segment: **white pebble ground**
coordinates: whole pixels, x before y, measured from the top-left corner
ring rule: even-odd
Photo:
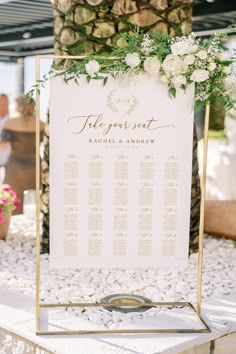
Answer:
[[[185,270],[169,269],[154,269],[148,268],[144,270],[116,269],[97,269],[61,270],[49,269],[49,255],[41,255],[41,274],[40,297],[42,303],[59,303],[100,302],[101,298],[108,295],[121,293],[136,294],[148,297],[151,301],[189,301],[196,304],[197,282],[197,268],[198,254],[192,254],[189,259],[189,265]],[[11,228],[6,240],[0,240],[1,255],[0,260],[0,278],[1,286],[22,294],[35,296],[35,255],[36,251],[35,244],[35,224],[22,218],[17,218],[11,222]],[[222,295],[231,295],[236,287],[236,242],[222,238],[206,236],[204,242],[202,299],[204,303],[208,302]],[[159,309],[151,309],[141,313],[131,313],[111,312],[102,308],[68,308],[67,313],[90,321],[95,324],[113,328],[114,324],[119,324],[124,320],[140,319],[158,313]]]

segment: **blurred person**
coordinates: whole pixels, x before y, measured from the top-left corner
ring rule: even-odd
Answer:
[[[17,117],[7,121],[4,126],[1,135],[1,140],[0,144],[3,148],[6,143],[11,144],[11,153],[6,168],[4,183],[9,184],[17,194],[17,195],[22,201],[20,208],[14,211],[13,214],[19,214],[23,212],[23,196],[24,190],[36,188],[36,130],[35,107],[35,101],[23,95],[21,95],[15,99],[15,110]],[[44,123],[40,122],[40,137],[42,141],[44,127]]]
[[[3,93],[0,93],[0,137],[3,127],[9,118],[9,101],[7,95]],[[9,158],[10,152],[10,145],[8,144],[6,144],[3,149],[0,145],[0,167],[5,166]]]

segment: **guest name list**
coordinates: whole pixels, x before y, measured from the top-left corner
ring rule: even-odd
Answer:
[[[59,77],[51,79],[50,125],[50,254],[52,267],[72,268],[95,267],[186,267],[188,256],[189,224],[190,212],[193,120],[193,87],[186,92],[179,90],[176,99],[170,99],[164,84],[144,74],[130,79],[116,79],[110,78],[104,88],[101,82],[94,80],[88,84],[81,78],[79,86],[72,82],[67,85]]]

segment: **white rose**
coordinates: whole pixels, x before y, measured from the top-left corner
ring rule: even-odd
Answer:
[[[184,63],[186,63],[188,65],[192,65],[194,63],[195,59],[194,55],[189,54],[191,55],[186,55],[184,58]]]
[[[155,57],[149,57],[145,59],[144,64],[144,69],[148,74],[152,75],[156,75],[159,71],[161,67],[161,64],[159,60]]]
[[[209,72],[206,70],[195,70],[192,74],[190,78],[192,81],[197,82],[202,82],[206,81],[209,77]]]
[[[182,85],[186,85],[186,77],[185,77],[182,75],[178,75],[174,77],[173,76],[171,83],[172,81],[172,85],[176,88],[178,88],[182,86]]]
[[[182,69],[181,73],[186,73],[188,70],[188,64],[183,61]]]
[[[197,56],[202,60],[208,59],[207,58],[208,56],[206,51],[202,50],[200,50],[200,51],[196,53],[196,57]]]
[[[197,52],[198,50],[198,45],[194,44],[191,48],[191,54],[193,54]]]
[[[85,69],[88,75],[92,76],[91,77],[95,76],[95,75],[100,69],[99,63],[95,60],[91,60],[86,64],[85,65]]]
[[[168,55],[167,55],[162,64],[162,66],[165,72],[174,75],[182,72],[184,67],[183,62],[178,55],[170,54]]]
[[[128,53],[125,58],[125,61],[128,66],[132,68],[133,68],[137,67],[140,63],[141,62],[140,57],[138,53]]]
[[[191,53],[192,48],[194,41],[193,39],[189,38],[175,43],[171,45],[171,50],[172,54],[179,55],[183,55]]]
[[[208,70],[210,71],[214,71],[216,67],[216,63],[214,62],[210,62],[208,66]]]

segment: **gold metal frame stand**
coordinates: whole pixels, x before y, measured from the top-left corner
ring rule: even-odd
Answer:
[[[142,303],[141,306],[151,307],[149,306],[178,307],[189,307],[200,321],[203,327],[202,329],[187,329],[183,328],[163,329],[129,329],[95,330],[69,330],[47,331],[41,330],[40,323],[40,310],[45,308],[80,307],[111,307],[111,303],[80,303],[58,304],[52,303],[50,304],[40,303],[40,94],[38,90],[36,90],[36,117],[37,121],[36,126],[36,205],[36,334],[39,335],[92,334],[108,334],[121,333],[125,334],[134,333],[138,333],[142,334],[147,333],[205,333],[210,332],[210,329],[201,316],[201,301],[202,279],[203,245],[204,223],[205,192],[206,180],[207,151],[208,139],[209,115],[209,105],[207,105],[205,112],[204,137],[203,163],[201,185],[201,196],[200,217],[199,240],[198,265],[197,309],[189,302],[150,302]],[[84,56],[36,56],[36,82],[38,83],[40,79],[40,59],[53,59],[78,60],[84,58]],[[116,306],[135,306],[140,306],[140,302],[133,302],[132,305],[123,301],[121,304],[116,302]]]

